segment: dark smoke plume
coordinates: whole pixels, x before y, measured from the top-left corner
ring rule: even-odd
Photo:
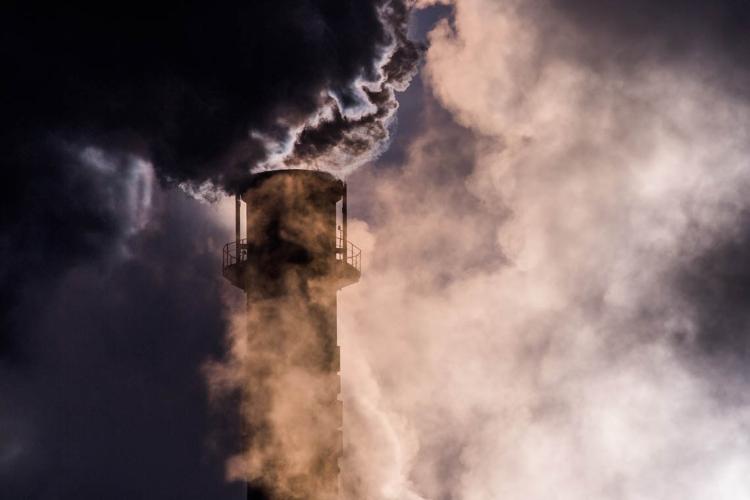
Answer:
[[[323,151],[335,147],[334,138],[355,134],[364,139],[370,124],[388,114],[395,105],[392,88],[401,88],[411,76],[418,56],[416,47],[405,37],[407,9],[399,0],[315,1],[279,1],[235,2],[220,6],[191,3],[150,5],[146,8],[123,5],[27,7],[20,4],[3,9],[2,52],[10,76],[4,83],[4,112],[15,119],[3,125],[18,135],[14,139],[51,135],[69,143],[84,142],[135,153],[153,162],[164,180],[197,183],[208,181],[229,189],[252,169],[269,158],[273,143],[294,142],[294,129],[315,130],[314,121],[328,128],[326,112],[338,113],[337,134],[326,133],[321,145],[300,142]]]
[[[182,184],[195,189],[235,190],[252,170],[293,165],[352,165],[367,159],[388,136],[387,127],[397,105],[393,93],[407,84],[417,62],[419,49],[406,38],[407,8],[402,0],[305,1],[293,0],[261,0],[218,5],[194,2],[166,3],[30,4],[10,1],[0,8],[0,51],[5,68],[0,95],[4,118],[0,135],[1,158],[0,237],[0,354],[10,346],[9,332],[19,328],[11,316],[26,282],[50,279],[77,262],[99,254],[128,232],[120,207],[104,202],[119,192],[138,161],[151,162],[160,181],[169,185]],[[85,150],[107,158],[105,169],[86,160]]]

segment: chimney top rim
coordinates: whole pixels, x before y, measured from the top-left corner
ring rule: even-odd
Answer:
[[[297,169],[279,169],[260,172],[251,175],[240,190],[241,196],[244,200],[249,191],[256,189],[270,179],[283,176],[301,179],[310,179],[315,185],[326,186],[325,190],[333,189],[339,197],[343,192],[344,181],[329,173],[321,170]]]

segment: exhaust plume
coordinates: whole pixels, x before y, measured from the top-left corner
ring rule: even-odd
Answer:
[[[191,2],[174,5],[99,4],[31,5],[11,1],[0,7],[5,26],[0,37],[4,64],[13,70],[3,79],[0,102],[6,116],[0,136],[2,150],[0,211],[3,223],[0,310],[4,327],[0,345],[12,344],[11,313],[17,302],[21,281],[53,278],[83,260],[97,257],[131,230],[119,211],[110,212],[101,200],[139,174],[142,165],[150,165],[161,184],[182,186],[186,191],[211,199],[221,190],[235,192],[253,171],[294,165],[298,168],[326,168],[340,173],[376,155],[386,142],[397,105],[393,93],[409,83],[420,49],[406,38],[407,7],[402,0],[358,0],[350,2],[262,0],[210,6]],[[88,175],[87,151],[96,151],[123,164],[108,175]],[[29,240],[38,240],[54,234],[55,245],[28,245]],[[23,276],[13,270],[34,269]]]
[[[252,170],[282,166],[287,161],[325,165],[327,155],[335,154],[334,170],[360,161],[388,137],[388,122],[397,106],[393,93],[408,84],[418,58],[418,48],[406,38],[407,8],[401,0],[360,0],[349,3],[278,1],[238,2],[213,9],[191,4],[151,6],[147,9],[73,6],[37,8],[13,4],[2,8],[9,27],[4,34],[4,56],[17,70],[5,84],[4,105],[22,120],[12,130],[35,140],[44,133],[106,149],[128,151],[154,163],[162,180],[197,185],[207,182],[232,191]]]
[[[383,499],[648,499],[734,500],[750,496],[750,402],[747,397],[747,259],[750,102],[732,83],[744,80],[745,68],[726,65],[741,44],[722,56],[723,38],[716,36],[718,13],[731,2],[691,2],[685,13],[673,3],[619,3],[612,15],[598,2],[531,2],[464,0],[453,2],[454,16],[431,32],[425,72],[434,97],[403,173],[359,171],[349,185],[368,185],[369,224],[352,225],[352,238],[371,242],[361,285],[342,294],[342,367],[346,438],[345,482],[350,498]],[[599,26],[619,25],[623,18],[632,20],[634,32],[674,24],[631,44],[615,30],[600,33]],[[696,51],[680,33],[711,38]],[[666,14],[655,22],[638,9]],[[733,37],[747,41],[747,32],[731,31]],[[713,77],[720,70],[731,82]]]

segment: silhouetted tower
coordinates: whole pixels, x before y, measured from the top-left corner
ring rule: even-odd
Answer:
[[[254,368],[262,380],[267,372],[268,388],[252,388],[251,404],[258,405],[258,413],[278,414],[281,405],[287,413],[297,413],[287,420],[298,423],[293,428],[281,429],[273,418],[257,422],[252,439],[259,440],[266,460],[261,486],[271,491],[270,498],[278,499],[333,500],[338,498],[339,462],[342,451],[342,404],[340,400],[339,353],[337,338],[337,290],[358,281],[360,276],[360,250],[347,240],[346,184],[327,173],[303,170],[278,170],[253,175],[240,196],[246,204],[246,238],[241,238],[241,203],[239,195],[236,201],[236,241],[225,245],[223,259],[223,275],[234,285],[245,291],[247,297],[249,338],[253,339],[252,346],[263,354]],[[281,448],[299,445],[301,455],[290,461]],[[285,384],[287,374],[302,374],[298,386]],[[257,498],[253,488],[249,488],[248,498]],[[286,387],[283,395],[278,394],[278,386]]]

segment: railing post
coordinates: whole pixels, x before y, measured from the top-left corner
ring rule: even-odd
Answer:
[[[342,242],[343,260],[345,264],[347,262],[348,252],[347,227],[347,211],[348,213],[347,204],[347,185],[348,184],[344,183],[344,188],[342,204],[342,224],[343,228],[342,235]]]
[[[240,257],[241,247],[240,243],[241,235],[240,217],[241,203],[240,195],[236,193],[235,200],[235,220],[236,218],[235,229],[236,236],[235,241],[235,253],[236,261],[240,263]]]

